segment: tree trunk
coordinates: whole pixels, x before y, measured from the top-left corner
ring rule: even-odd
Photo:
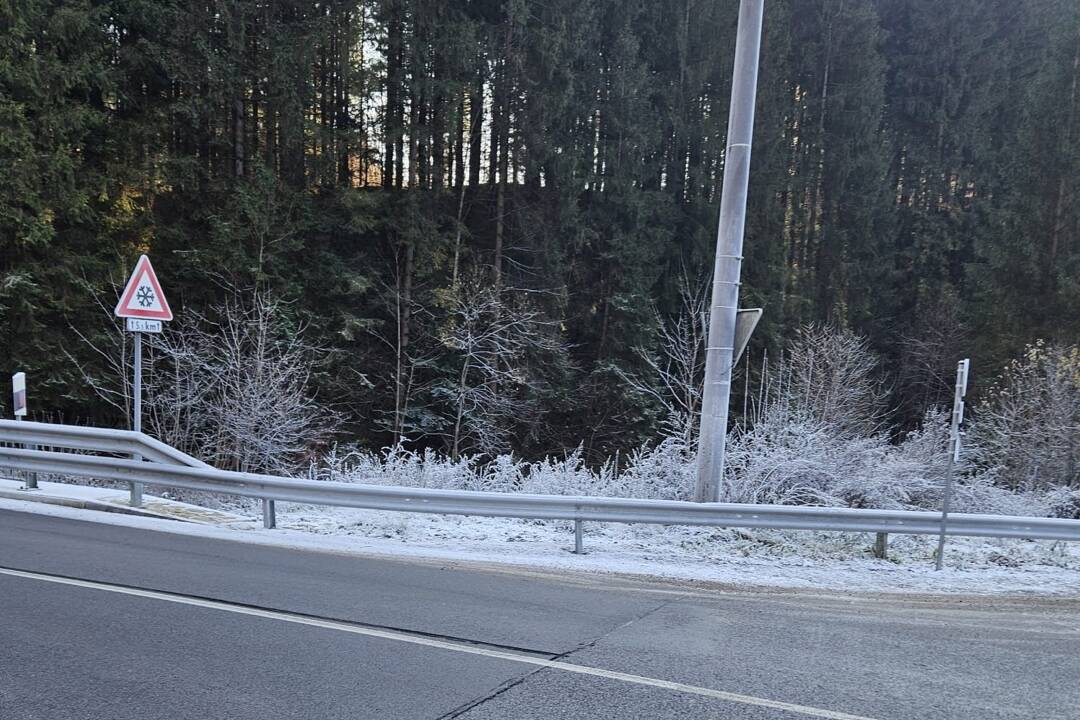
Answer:
[[[496,227],[493,266],[493,280],[496,293],[502,289],[502,274],[503,256],[505,197],[505,180],[500,180],[497,187],[496,214]]]
[[[420,4],[414,10],[412,45],[410,56],[411,77],[408,84],[410,98],[408,144],[408,188],[416,188],[422,186],[425,181],[422,154],[424,113],[426,100],[426,69],[423,62],[423,54],[426,47],[423,37],[423,30]]]
[[[453,152],[454,161],[453,178],[454,186],[459,189],[465,185],[465,127],[464,116],[466,108],[464,95],[461,96],[457,105],[457,110],[455,116],[455,140]]]
[[[435,47],[433,66],[433,84],[431,116],[431,142],[430,179],[431,187],[437,191],[442,190],[444,183],[444,176],[446,164],[445,147],[446,100],[443,85],[442,53]]]
[[[506,23],[502,67],[496,82],[496,97],[498,101],[493,129],[493,147],[497,152],[493,159],[493,166],[497,171],[498,184],[496,202],[496,230],[493,265],[495,294],[501,292],[503,280],[503,255],[505,228],[506,186],[508,181],[510,149],[511,85],[511,58],[512,21],[508,18]],[[496,146],[495,139],[496,134],[498,141]]]
[[[477,74],[469,95],[469,184],[475,188],[480,184],[482,133],[482,127],[484,119],[483,97],[484,91],[484,59],[482,53],[479,53]]]
[[[817,139],[818,161],[816,165],[816,180],[812,202],[811,225],[808,231],[815,240],[814,254],[815,252],[814,272],[817,285],[817,304],[818,314],[825,313],[821,320],[827,320],[831,309],[833,293],[831,270],[835,260],[833,251],[828,245],[828,230],[826,176],[826,125],[828,106],[829,86],[833,55],[834,20],[830,19],[827,26],[825,56],[819,110]],[[838,6],[837,14],[843,14],[843,1]]]
[[[349,49],[351,38],[351,13],[342,9],[341,14],[342,19],[338,27],[338,35],[335,59],[334,90],[335,95],[334,102],[335,153],[337,162],[336,174],[339,185],[349,188],[352,184],[352,176],[350,164],[351,124],[349,118],[349,94],[347,90],[349,79]]]
[[[245,114],[244,95],[245,89],[244,82],[245,78],[243,72],[246,47],[245,19],[238,7],[234,9],[233,36],[231,40],[231,47],[235,72],[232,91],[233,97],[231,110],[232,122],[232,156],[233,162],[232,173],[234,178],[242,178],[245,173]]]
[[[242,97],[236,97],[233,102],[233,176],[239,179],[245,175],[245,146],[244,142],[245,132],[244,102]]]
[[[1052,275],[1056,268],[1060,245],[1065,223],[1065,210],[1070,196],[1069,189],[1069,182],[1072,176],[1072,167],[1067,167],[1059,179],[1054,211],[1049,257],[1049,261],[1044,265],[1048,276]],[[1072,64],[1072,74],[1066,124],[1064,131],[1064,141],[1062,145],[1067,158],[1071,152],[1072,131],[1075,118],[1077,93],[1080,76],[1080,40],[1078,40]]]
[[[386,85],[386,103],[384,115],[384,131],[385,135],[382,184],[385,190],[401,186],[401,171],[400,162],[403,107],[401,94],[402,86],[402,53],[403,37],[401,0],[390,0],[390,15],[387,28]]]
[[[466,355],[459,378],[458,397],[454,430],[452,444],[452,461],[457,462],[460,457],[460,445],[464,414],[466,385],[470,366],[470,356]]]
[[[492,184],[497,183],[498,169],[499,165],[498,161],[500,149],[499,144],[501,137],[501,127],[504,110],[502,106],[502,93],[503,77],[505,70],[505,58],[493,62],[492,94],[491,113],[491,130],[489,140],[488,175],[488,181]]]

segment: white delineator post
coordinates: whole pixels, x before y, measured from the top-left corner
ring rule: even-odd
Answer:
[[[27,404],[26,381],[25,372],[17,372],[12,377],[13,407],[14,414],[16,421],[22,420],[27,414]],[[37,483],[37,473],[32,471],[26,473],[25,486],[25,490],[34,490],[38,488]],[[37,447],[33,445],[24,445],[25,449],[33,450]]]
[[[723,472],[733,356],[747,199],[764,0],[741,0],[736,45],[712,294],[700,425],[697,476],[694,499],[699,502],[718,502],[720,483]]]

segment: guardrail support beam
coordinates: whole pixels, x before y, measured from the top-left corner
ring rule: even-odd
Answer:
[[[274,529],[276,526],[276,509],[274,500],[264,498],[262,501],[262,507],[263,525],[265,529]]]
[[[32,471],[26,474],[25,479],[25,490],[34,490],[38,489],[37,473]],[[25,446],[26,449],[31,450],[37,450],[38,446],[30,444]]]
[[[873,550],[874,557],[880,559],[887,559],[888,543],[888,534],[883,532],[877,532]]]
[[[579,555],[584,554],[583,547],[583,522],[576,518],[574,522],[575,544],[574,553]]]
[[[129,489],[130,493],[129,504],[132,507],[141,507],[143,503],[142,499],[143,489],[143,483],[133,481],[129,483]],[[141,454],[132,454],[132,460],[139,461],[143,460]]]

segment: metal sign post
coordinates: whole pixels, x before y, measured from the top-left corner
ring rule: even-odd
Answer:
[[[142,406],[142,336],[140,332],[134,332],[133,389],[133,410],[131,426],[135,432],[141,432]],[[133,507],[141,507],[143,484],[138,482],[129,482],[130,495],[129,504]],[[141,455],[133,455],[133,460],[142,460]]]
[[[27,414],[26,376],[24,372],[17,372],[12,377],[12,386],[14,415],[17,421],[23,419]],[[36,472],[27,472],[25,483],[25,490],[33,490],[38,488]],[[36,449],[35,445],[24,445],[25,449]]]
[[[960,456],[961,442],[961,436],[960,427],[963,421],[964,405],[964,397],[966,393],[970,360],[965,358],[958,363],[953,407],[950,430],[949,461],[943,496],[941,524],[935,564],[936,571],[942,569],[948,514],[950,506],[955,465]]]
[[[142,333],[158,333],[162,332],[162,321],[172,321],[173,315],[148,257],[141,255],[114,311],[115,315],[126,319],[126,329],[134,334],[133,389],[133,405],[130,427],[136,432],[142,432]],[[142,505],[142,483],[133,481],[128,483],[130,488],[130,506],[137,507]],[[133,460],[142,460],[141,455],[133,454]]]

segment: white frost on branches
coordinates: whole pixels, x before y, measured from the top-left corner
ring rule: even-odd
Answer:
[[[681,309],[674,319],[666,319],[654,308],[657,327],[656,349],[638,345],[633,351],[645,368],[645,374],[630,373],[619,369],[618,374],[632,390],[650,399],[662,408],[665,414],[662,424],[663,437],[679,440],[690,454],[695,452],[700,419],[708,321],[708,284],[700,283],[695,287],[685,276],[680,287]]]
[[[1063,486],[1080,487],[1080,347],[1049,346],[1041,342],[1028,347],[1023,357],[1010,363],[1003,371],[977,410],[977,423],[973,433],[983,448],[982,458],[989,469],[996,473],[999,485],[1018,490],[1039,490]]]
[[[829,325],[812,324],[801,327],[789,345],[780,369],[774,402],[799,415],[805,415],[827,425],[841,435],[852,437],[871,435],[881,430],[885,419],[884,408],[887,394],[878,375],[878,359],[871,351],[867,340],[847,329]]]
[[[562,355],[566,348],[558,334],[558,323],[546,319],[541,312],[532,308],[524,298],[514,296],[512,291],[493,288],[478,277],[464,283],[450,299],[449,322],[441,337],[443,345],[451,351],[458,364],[454,379],[438,388],[437,393],[446,397],[453,411],[451,434],[451,457],[456,460],[468,449],[492,456],[507,449],[509,435],[514,424],[529,418],[535,411],[532,397],[541,387],[530,364],[539,361],[546,355]]]
[[[258,293],[246,298],[237,295],[203,315],[188,311],[162,333],[144,335],[144,427],[152,436],[219,467],[243,471],[286,472],[303,462],[305,454],[331,431],[336,416],[314,398],[310,377],[324,351],[304,340],[304,328],[290,328],[285,324],[282,304]],[[98,354],[108,371],[102,378],[81,366],[82,375],[102,400],[128,415],[131,401],[131,345],[119,322],[114,332],[106,333],[104,341],[95,343],[80,333],[80,338]]]
[[[203,316],[193,314],[168,333],[153,337],[148,387],[148,425],[160,439],[189,449],[193,454],[217,466],[242,471],[286,472],[314,445],[323,439],[332,425],[333,415],[316,400],[310,388],[311,373],[322,351],[304,340],[303,328],[289,329],[283,321],[283,305],[258,293],[249,299],[232,298]]]

